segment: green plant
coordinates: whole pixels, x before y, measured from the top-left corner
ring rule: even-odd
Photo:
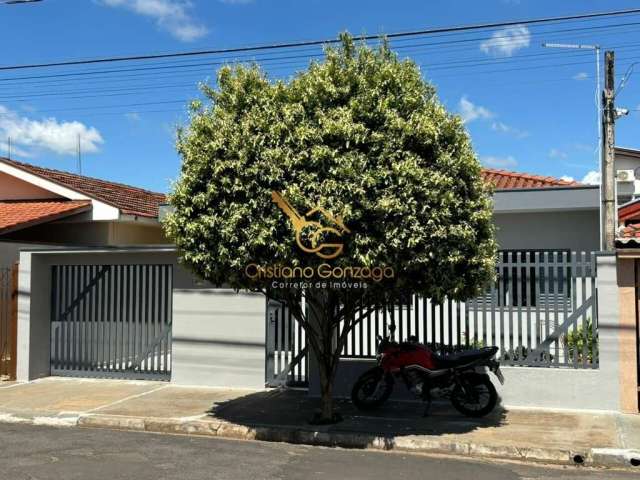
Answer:
[[[598,343],[597,332],[594,332],[592,319],[589,317],[586,322],[566,334],[563,338],[563,342],[568,351],[568,355],[571,360],[577,362],[585,362],[592,363],[598,348]]]
[[[496,251],[490,192],[481,177],[481,168],[460,117],[446,111],[414,62],[399,59],[384,42],[377,50],[361,45],[345,34],[339,47],[326,49],[326,57],[288,80],[271,82],[258,67],[226,66],[219,71],[216,86],[201,87],[209,103],[192,102],[190,124],[178,131],[177,147],[183,161],[180,175],[169,198],[176,211],[166,219],[165,228],[179,249],[182,262],[211,283],[256,291],[285,302],[305,330],[320,373],[323,420],[332,418],[332,384],[349,330],[376,305],[390,304],[412,292],[440,301],[446,296],[459,301],[477,295],[493,277]],[[274,285],[272,279],[247,277],[247,265],[281,265],[315,269],[328,262],[332,268],[387,266],[394,274],[379,281],[366,281],[366,288],[338,288],[334,285],[300,287]],[[300,248],[290,219],[272,202],[284,198],[300,213],[317,206],[343,222],[348,232],[340,240],[345,250],[330,261]]]

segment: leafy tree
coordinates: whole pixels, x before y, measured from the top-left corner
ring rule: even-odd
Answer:
[[[349,329],[363,316],[380,305],[412,292],[441,301],[445,296],[460,300],[474,296],[493,277],[495,249],[490,194],[481,178],[481,168],[460,117],[447,112],[437,98],[434,87],[424,81],[415,63],[397,58],[386,43],[375,49],[357,43],[345,33],[338,47],[326,48],[324,61],[313,63],[287,81],[270,81],[260,67],[228,66],[219,69],[216,87],[206,85],[201,88],[209,103],[192,102],[190,124],[178,132],[177,148],[183,160],[181,174],[169,198],[176,211],[166,220],[166,230],[179,248],[183,262],[212,284],[258,291],[286,303],[302,325],[318,363],[322,396],[321,421],[333,419],[332,384]],[[250,264],[313,267],[328,263],[332,267],[393,267],[394,277],[367,281],[367,288],[337,288],[315,284],[306,290],[274,286],[273,279],[249,278],[246,267]],[[275,190],[301,213],[318,206],[344,222],[345,231],[304,229],[298,240],[309,247],[340,239],[345,251],[331,260],[298,248],[292,223],[271,199]]]

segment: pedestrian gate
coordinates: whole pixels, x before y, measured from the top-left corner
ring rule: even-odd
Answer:
[[[6,380],[15,379],[16,375],[17,331],[17,293],[18,263],[8,268],[0,267],[0,380]]]
[[[169,380],[171,372],[172,278],[172,265],[59,265],[52,267],[51,330],[50,356],[51,360],[51,374],[65,376]]]

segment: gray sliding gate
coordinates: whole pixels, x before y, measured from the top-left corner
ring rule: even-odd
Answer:
[[[66,376],[169,380],[171,375],[172,265],[59,265],[52,268],[51,329],[51,374]]]

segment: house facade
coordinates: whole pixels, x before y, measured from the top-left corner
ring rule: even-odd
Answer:
[[[254,294],[234,292],[204,284],[179,265],[175,248],[163,237],[158,216],[164,195],[109,182],[0,159],[0,210],[14,213],[0,215],[0,252],[7,245],[5,257],[20,255],[17,374],[20,381],[53,374],[59,375],[165,379],[175,383],[259,388],[267,384],[300,383],[315,389],[313,359],[305,353],[304,333],[282,307]],[[622,363],[615,326],[620,316],[617,302],[616,257],[591,255],[599,250],[599,187],[547,177],[485,168],[483,178],[494,186],[494,215],[501,254],[497,283],[482,297],[458,304],[434,305],[427,299],[412,298],[409,305],[397,305],[381,315],[427,342],[452,345],[478,343],[500,345],[508,381],[501,393],[509,405],[620,410],[618,376]],[[347,350],[335,392],[347,389],[356,373],[371,364],[374,336],[384,325],[370,322],[354,331],[353,347]],[[587,342],[580,352],[566,340],[569,334],[585,336],[590,324],[612,326],[600,335],[597,347]],[[107,357],[95,358],[92,352],[109,351]],[[626,364],[626,371],[637,371],[637,365]],[[638,407],[629,400],[627,411]]]

